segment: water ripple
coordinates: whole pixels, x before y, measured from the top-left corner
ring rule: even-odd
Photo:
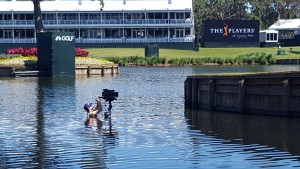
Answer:
[[[161,68],[139,67],[137,68],[122,68],[120,76],[114,77],[76,77],[76,79],[46,78],[29,77],[25,78],[3,78],[0,82],[2,95],[0,105],[0,116],[1,120],[0,135],[0,168],[109,168],[113,169],[124,168],[224,168],[282,168],[299,167],[300,152],[297,140],[300,140],[298,132],[300,121],[237,115],[201,112],[190,112],[184,109],[183,83],[187,75],[199,72],[211,72],[228,70],[226,68],[220,67],[211,70],[207,68],[187,68],[181,67]],[[97,130],[97,124],[93,123],[91,128],[85,127],[86,114],[82,108],[84,103],[88,101],[94,101],[96,95],[100,95],[103,88],[114,89],[119,92],[118,100],[113,103],[113,112],[111,122],[100,117],[102,124],[101,130]],[[274,129],[271,124],[279,124]],[[227,71],[238,70],[233,68]],[[266,126],[260,129],[259,126]],[[293,126],[290,130],[288,126]]]

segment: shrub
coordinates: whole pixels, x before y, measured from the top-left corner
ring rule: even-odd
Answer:
[[[252,53],[248,54],[240,55],[235,58],[235,62],[245,64],[264,64],[275,63],[275,60],[271,54],[261,53]]]
[[[225,58],[224,63],[231,64],[235,63],[234,62],[234,59],[232,58]]]
[[[179,59],[177,58],[172,58],[168,60],[168,63],[174,65],[174,66],[178,66],[179,64]]]
[[[216,62],[215,63],[222,65],[224,64],[224,59],[222,58],[216,58]]]
[[[202,65],[204,63],[204,59],[202,58],[197,58],[194,60],[196,65]]]
[[[141,59],[141,57],[135,56],[134,56],[129,56],[131,57],[127,57],[126,60],[127,63],[134,63],[135,64],[139,62],[137,61]]]
[[[179,61],[179,65],[186,65],[190,63],[190,59],[188,58],[180,58]]]
[[[213,61],[214,60],[210,57],[205,57],[204,59],[204,63],[212,63]]]

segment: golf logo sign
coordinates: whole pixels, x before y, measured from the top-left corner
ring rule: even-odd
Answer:
[[[75,39],[75,36],[56,36],[55,39],[55,41],[71,42]]]

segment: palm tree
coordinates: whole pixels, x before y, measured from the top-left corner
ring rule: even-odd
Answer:
[[[40,0],[32,0],[33,2],[34,8],[34,12],[35,28],[37,33],[41,32],[45,32],[45,30],[42,20],[42,14],[40,6]]]

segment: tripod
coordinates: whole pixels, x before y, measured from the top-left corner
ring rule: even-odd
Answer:
[[[112,101],[109,100],[108,102],[109,102],[108,112],[104,112],[104,117],[106,120],[109,116],[110,118],[112,106]]]
[[[108,111],[111,112],[112,107],[112,103],[110,102],[113,102],[109,100],[109,104]]]

